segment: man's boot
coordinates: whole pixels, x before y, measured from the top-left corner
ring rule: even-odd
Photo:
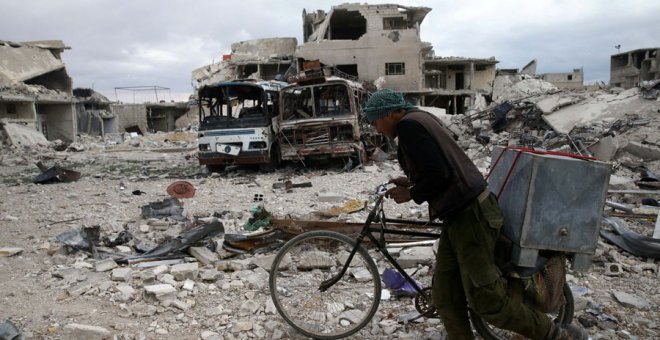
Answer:
[[[588,333],[582,328],[578,326],[571,324],[558,324],[552,323],[549,331],[547,337],[546,335],[546,340],[585,340],[589,339]]]

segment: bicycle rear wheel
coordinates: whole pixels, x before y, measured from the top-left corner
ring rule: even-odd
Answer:
[[[320,339],[337,339],[353,334],[368,324],[376,312],[380,301],[381,285],[379,273],[376,265],[366,250],[360,246],[354,256],[347,271],[338,282],[323,292],[319,289],[322,282],[332,277],[341,270],[355,244],[354,240],[342,234],[330,231],[313,231],[299,235],[287,242],[277,254],[272,264],[269,279],[270,292],[276,309],[288,324],[298,331],[309,337]]]
[[[469,314],[474,328],[485,340],[497,340],[512,339],[516,333],[495,327],[487,322],[477,314],[470,309]],[[574,314],[574,301],[572,293],[568,284],[564,282],[563,293],[566,303],[559,308],[559,310],[555,313],[548,314],[552,321],[559,324],[571,324]]]

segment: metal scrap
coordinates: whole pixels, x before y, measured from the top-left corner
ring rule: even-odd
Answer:
[[[611,226],[613,230],[609,231],[601,228],[600,235],[607,241],[618,246],[630,254],[637,256],[651,258],[660,258],[660,239],[656,239],[637,234],[629,229],[624,221],[618,218],[604,217],[603,223]]]
[[[48,168],[40,162],[36,164],[42,172],[42,173],[33,177],[32,181],[36,184],[47,184],[61,182],[65,183],[77,181],[81,177],[81,173],[73,170],[65,169],[57,165],[52,167]]]
[[[161,259],[166,257],[177,256],[183,256],[182,251],[195,244],[201,241],[218,235],[224,233],[224,227],[222,223],[218,221],[216,221],[192,229],[182,233],[175,238],[165,241],[154,248],[138,256],[134,256],[118,260],[117,263],[132,262],[142,259],[153,259],[157,258]]]
[[[183,215],[183,204],[176,197],[171,197],[159,202],[153,202],[141,207],[141,214],[143,218],[161,218],[168,217],[172,218],[176,220],[185,220],[185,217]]]

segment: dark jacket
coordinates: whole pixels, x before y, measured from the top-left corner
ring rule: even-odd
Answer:
[[[438,118],[425,111],[411,110],[399,121],[396,127],[399,140],[398,153],[399,163],[413,185],[410,190],[412,199],[419,204],[427,200],[433,213],[433,217],[443,218],[466,207],[486,188],[487,184],[480,172],[454,140]]]

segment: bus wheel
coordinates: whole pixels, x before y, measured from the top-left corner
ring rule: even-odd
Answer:
[[[270,151],[269,161],[268,163],[260,164],[259,168],[261,172],[268,173],[275,171],[279,166],[280,162],[280,152],[279,147],[277,144],[273,144]]]

